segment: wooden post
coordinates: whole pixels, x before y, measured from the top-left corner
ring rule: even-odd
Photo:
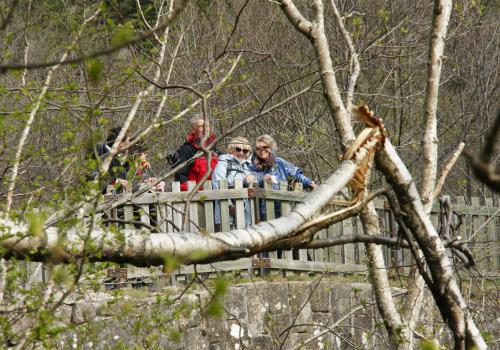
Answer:
[[[245,226],[245,218],[244,203],[243,199],[240,198],[235,200],[236,215],[235,220],[236,228],[244,228]],[[235,189],[242,189],[243,187],[243,181],[239,179],[240,180],[235,180]]]
[[[189,224],[187,228],[185,229],[189,228],[191,232],[198,233],[199,231],[198,227],[199,225],[198,211],[197,204],[194,200],[189,203]],[[188,192],[191,192],[196,186],[196,182],[192,181],[188,181]]]
[[[205,228],[208,233],[211,233],[215,231],[214,216],[214,201],[212,200],[205,200],[203,203],[204,212],[205,220]],[[212,181],[206,181],[204,185],[204,191],[212,191]]]
[[[222,199],[224,200],[220,200],[220,205],[221,223],[221,227],[222,231],[227,231],[231,228],[230,227],[229,204],[227,199]],[[220,180],[219,183],[219,189],[221,190],[225,190],[228,188],[226,180]]]
[[[183,219],[183,210],[184,206],[182,203],[176,202],[173,206],[173,221],[176,227],[178,228],[174,231],[179,231],[182,227]],[[180,183],[181,182],[173,182],[172,185],[172,192],[176,193],[177,192],[181,192]]]
[[[281,204],[282,216],[287,215],[290,211],[291,210],[290,203],[289,201],[282,201]],[[284,253],[284,259],[289,260],[293,260],[293,254],[292,250],[286,250]],[[283,181],[281,182],[280,183],[280,190],[282,191],[286,191],[288,190],[288,186],[287,182]]]
[[[275,218],[275,213],[274,200],[270,200],[266,198],[265,201],[266,215],[266,219],[267,221],[271,220]],[[269,182],[265,181],[264,186],[265,190],[271,190],[273,185]],[[278,252],[274,251],[269,253],[269,257],[272,258],[277,258],[277,253]]]

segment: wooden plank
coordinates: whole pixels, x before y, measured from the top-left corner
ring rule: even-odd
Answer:
[[[158,210],[157,225],[159,232],[170,232],[172,231],[168,231],[167,216],[167,210],[168,210],[164,203],[158,203],[157,210]]]
[[[245,218],[244,203],[243,199],[236,199],[235,201],[236,215],[235,220],[236,228],[244,228],[245,226]],[[236,180],[235,181],[235,189],[243,189],[243,181],[240,179]]]
[[[342,245],[338,245],[330,248],[332,252],[330,252],[332,257],[329,261],[337,263],[342,263],[344,262],[343,253],[343,247]],[[328,234],[330,235],[327,237],[338,237],[342,235],[342,227],[341,223],[337,223],[329,227]],[[336,205],[334,210],[338,210]]]
[[[144,204],[140,206],[140,221],[146,224],[146,225],[150,225],[149,206],[148,204]]]
[[[366,273],[366,266],[354,264],[345,264],[321,262],[309,261],[290,261],[283,259],[272,259],[270,261],[272,270],[310,271],[325,272],[358,273]],[[226,272],[239,270],[243,270],[251,268],[252,258],[242,258],[234,261],[226,261],[203,265],[204,264],[197,265],[197,269],[198,273],[208,273],[218,271]],[[194,272],[194,268],[191,266],[181,266],[177,273],[181,275],[189,274]]]
[[[320,249],[315,249],[314,260],[314,261],[321,262],[327,262],[327,255],[326,248],[318,248]],[[322,239],[326,239],[327,237],[327,229],[323,229],[316,233],[316,238],[321,240]]]
[[[226,199],[222,199],[221,201],[220,199],[221,223],[221,227],[222,231],[228,231],[230,228],[230,222],[229,207],[228,200]],[[225,180],[220,180],[219,183],[219,190],[213,192],[217,192],[221,190],[226,190],[227,188],[227,181]]]
[[[130,198],[130,202],[136,204],[151,203],[156,201],[165,202],[185,202],[189,196],[189,192],[181,192],[179,189],[179,192],[146,193],[145,193],[138,197]],[[240,198],[248,198],[248,193],[247,189],[226,189],[228,188],[204,193],[200,192],[196,193],[193,198],[193,201],[206,200],[216,200]],[[174,190],[174,181],[172,184]]]
[[[214,201],[212,200],[207,200],[209,199],[203,201],[203,206],[205,221],[205,230],[209,233],[211,233],[215,231],[214,213]],[[204,190],[203,194],[207,194],[207,191],[212,191],[212,181],[207,181],[204,185]]]
[[[189,223],[187,229],[189,228],[190,232],[199,233],[199,228],[198,230],[199,224],[198,209],[198,205],[196,201],[197,200],[192,200],[189,204]],[[196,182],[192,181],[188,181],[188,192],[192,192],[196,186]]]
[[[183,204],[178,202],[179,203],[172,204],[173,212],[173,222],[176,228],[175,231],[176,232],[182,228],[183,220],[183,214],[184,206]],[[180,182],[173,182],[172,185],[172,192],[175,193],[180,192],[181,190],[180,186]]]
[[[134,220],[133,213],[133,205],[129,204],[125,204],[123,209],[124,211],[124,220],[128,221],[132,221]],[[134,225],[129,223],[126,223],[125,225],[125,229],[134,229]]]
[[[485,237],[484,232],[485,232],[484,228],[480,228],[484,221],[484,216],[478,215],[476,216],[477,212],[471,212],[471,234],[470,238],[472,239],[473,243],[472,253],[474,254],[476,261],[478,261],[478,268],[484,272],[487,267],[484,260],[487,255],[487,251],[488,245],[483,243],[483,242],[487,241],[487,237]],[[471,197],[471,206],[479,206],[479,197]]]
[[[287,215],[290,211],[291,210],[291,206],[289,201],[285,200],[281,202],[281,206],[282,214],[283,216]],[[291,250],[286,250],[284,253],[284,258],[287,260],[293,260],[293,251]],[[285,182],[280,182],[280,190],[285,191],[287,191],[288,184]]]
[[[365,262],[366,257],[365,250],[365,245],[359,242],[358,247],[358,264],[365,265],[366,265],[366,260]],[[361,221],[359,217],[359,215],[352,219],[355,220],[356,233],[359,234],[364,234],[363,229]]]
[[[485,266],[485,271],[492,271],[493,263],[493,255],[495,252],[496,246],[495,241],[494,234],[492,222],[494,223],[495,219],[488,217],[485,219],[490,221],[485,225],[485,236],[487,243],[488,241],[486,252],[486,258],[484,262]],[[493,202],[492,198],[485,198],[485,206],[489,207],[493,207]]]
[[[265,199],[266,220],[268,221],[271,220],[275,218],[275,213],[274,200]],[[272,185],[271,183],[266,181],[264,184],[266,190],[272,189]],[[275,251],[271,251],[273,252],[269,252],[269,257],[272,258],[277,258],[277,252]]]
[[[354,244],[345,244],[344,247],[344,262],[347,264],[353,264],[355,263],[354,252]],[[342,228],[342,236],[347,235],[352,235],[352,220],[353,219],[349,218],[341,222]]]

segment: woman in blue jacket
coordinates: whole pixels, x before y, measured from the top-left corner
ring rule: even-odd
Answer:
[[[281,181],[289,182],[293,180],[302,184],[304,188],[310,188],[315,189],[317,186],[314,181],[304,175],[302,169],[275,155],[277,147],[275,140],[269,135],[260,135],[256,140],[256,146],[254,155],[251,158],[249,169],[255,174],[259,187],[264,187],[264,182],[270,182],[273,189],[279,189]],[[281,215],[280,206],[277,201],[275,207],[277,217]],[[261,220],[265,220],[265,210],[263,205],[261,205]]]
[[[254,182],[255,177],[249,169],[249,162],[248,158],[250,154],[251,148],[250,144],[246,138],[242,137],[235,137],[228,144],[228,153],[220,156],[212,174],[213,189],[219,189],[219,180],[226,180],[227,182],[228,188],[234,188],[236,180],[241,180],[244,187],[248,187]],[[245,219],[245,225],[247,226],[251,224],[251,213],[248,199],[244,199]],[[220,207],[220,203],[217,201],[215,205],[215,224],[221,224]],[[230,202],[230,211],[232,224],[234,222],[234,203]]]

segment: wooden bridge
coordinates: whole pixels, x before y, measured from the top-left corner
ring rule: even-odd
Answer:
[[[264,211],[267,219],[274,219],[280,211],[283,216],[300,202],[305,194],[301,189],[290,191],[286,183],[280,184],[280,191],[269,188],[243,188],[242,182],[237,182],[234,189],[229,189],[224,181],[220,183],[220,190],[212,190],[212,184],[208,180],[203,189],[194,194],[180,191],[180,184],[176,182],[172,183],[172,191],[147,193],[133,199],[122,207],[116,208],[106,214],[106,221],[120,228],[140,228],[156,232],[214,232],[245,227],[245,200],[250,209],[252,224],[258,223]],[[252,275],[266,273],[282,275],[313,272],[367,273],[363,243],[356,243],[317,249],[298,249],[283,251],[276,251],[249,258],[196,266],[196,272],[206,274],[233,272]],[[500,259],[498,243],[500,236],[500,208],[497,200],[487,199],[481,203],[479,198],[473,198],[470,204],[462,197],[456,197],[451,202],[451,221],[453,238],[460,236],[462,240],[469,240],[468,245],[475,257],[478,271],[484,276],[498,278]],[[160,269],[154,271],[129,267],[108,271],[108,281],[131,283],[141,283],[164,276]],[[410,251],[406,249],[397,249],[385,246],[383,250],[386,266],[392,268],[391,273],[407,273],[413,264]],[[331,226],[318,232],[314,238],[322,239],[346,235],[363,234],[361,223],[357,217],[353,217]],[[394,215],[387,202],[376,198],[375,205],[379,215],[381,230],[384,235],[396,236],[398,228]],[[171,282],[188,279],[195,269],[191,266],[181,266],[172,277]],[[443,214],[439,203],[433,207],[431,218],[436,228],[443,224]],[[216,224],[214,209],[216,205],[220,205],[220,224]],[[195,187],[194,182],[188,185],[189,190]],[[336,211],[342,207],[335,206]]]

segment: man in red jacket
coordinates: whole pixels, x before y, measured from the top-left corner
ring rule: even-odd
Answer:
[[[206,147],[214,141],[215,135],[210,133],[210,126],[208,122],[205,124],[204,118],[200,116],[197,116],[190,119],[191,131],[187,136],[186,141],[171,157],[171,161],[173,167],[190,159],[199,151],[201,151],[201,142],[205,135],[208,135],[203,145]],[[198,184],[207,172],[208,171],[212,172],[217,162],[218,157],[218,153],[216,149],[212,148],[210,167],[208,165],[208,160],[205,154],[189,163],[175,174],[175,181],[181,182],[181,191],[187,191],[187,181],[194,181]]]

